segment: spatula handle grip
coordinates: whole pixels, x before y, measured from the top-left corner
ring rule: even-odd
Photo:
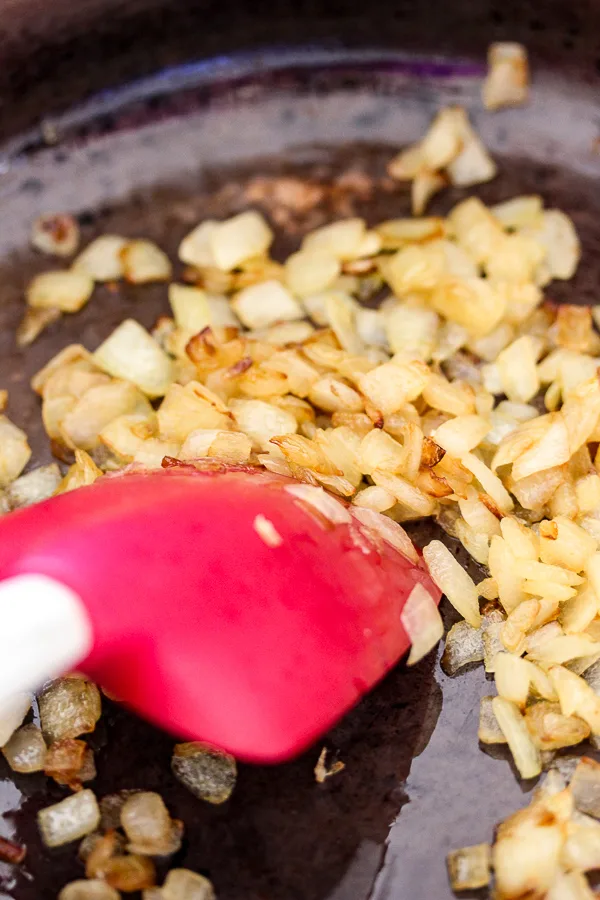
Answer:
[[[55,677],[73,668],[87,656],[93,641],[92,628],[86,611],[77,593],[54,578],[37,574],[21,574],[0,581],[0,710],[17,692],[37,690],[48,678]]]

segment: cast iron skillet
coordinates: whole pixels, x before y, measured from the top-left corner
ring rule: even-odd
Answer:
[[[75,5],[54,0],[51,20],[38,0],[20,0],[0,14],[3,44],[0,169],[0,386],[11,389],[10,415],[30,433],[36,464],[50,460],[29,378],[54,352],[76,339],[92,349],[128,314],[149,325],[167,309],[164,287],[100,289],[87,308],[53,327],[23,355],[14,349],[14,330],[22,312],[22,288],[31,275],[49,264],[26,249],[30,219],[44,211],[75,211],[87,238],[104,231],[153,237],[173,254],[182,235],[204,215],[227,215],[245,206],[256,175],[291,172],[324,188],[318,209],[291,217],[276,249],[280,254],[296,244],[302,231],[331,217],[359,213],[374,221],[408,212],[407,191],[388,184],[384,166],[394,148],[421,135],[433,111],[444,102],[462,102],[501,164],[502,176],[479,192],[486,202],[533,190],[573,215],[584,244],[583,266],[574,281],[549,287],[551,300],[596,303],[600,271],[598,48],[600,6],[580,3],[537,5],[535,14],[519,4],[370,3],[368,9],[342,0],[321,4],[318,12],[308,4],[214,4],[92,2]],[[432,654],[412,671],[401,665],[322,742],[346,762],[345,772],[319,786],[312,774],[321,743],[292,764],[269,769],[242,767],[234,797],[221,808],[199,803],[173,780],[168,767],[173,740],[107,702],[107,711],[91,741],[97,752],[97,795],[132,786],[160,791],[174,816],[186,821],[186,842],[175,862],[210,875],[222,900],[449,900],[444,858],[448,849],[491,839],[493,824],[521,805],[532,784],[519,783],[504,753],[494,760],[476,745],[478,698],[491,690],[480,668],[449,680]],[[27,842],[30,854],[19,870],[0,865],[1,896],[22,900],[54,898],[62,885],[83,873],[72,846],[51,853],[41,848],[35,824],[35,810],[64,796],[42,776],[13,776],[1,765],[2,834]],[[532,105],[526,110],[485,114],[478,95],[488,42],[507,38],[527,43],[535,73]],[[442,212],[463,195],[457,190],[438,199],[432,210]],[[433,526],[417,528],[417,539],[430,539]]]

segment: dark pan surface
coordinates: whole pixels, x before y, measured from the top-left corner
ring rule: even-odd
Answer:
[[[494,824],[522,804],[530,784],[519,784],[505,755],[496,760],[477,747],[478,698],[492,690],[480,668],[449,680],[432,655],[411,671],[401,665],[323,741],[347,765],[344,771],[322,785],[316,785],[312,771],[322,745],[315,746],[297,761],[275,768],[242,767],[233,799],[220,808],[196,802],[172,777],[168,768],[173,740],[109,703],[91,743],[97,751],[98,778],[93,786],[99,796],[125,787],[159,790],[173,814],[186,822],[186,844],[175,862],[210,875],[222,900],[447,900],[450,896],[443,860],[448,849],[491,839]],[[307,148],[233,168],[205,167],[195,155],[184,176],[160,187],[139,187],[133,174],[122,179],[133,187],[128,199],[110,200],[110,194],[122,192],[119,176],[130,150],[127,137],[112,142],[72,143],[52,156],[17,166],[6,189],[8,207],[20,214],[14,231],[45,208],[55,208],[58,184],[71,177],[80,159],[79,180],[71,185],[86,238],[106,231],[153,237],[173,256],[181,236],[202,216],[229,214],[247,205],[247,188],[255,176],[288,171],[323,187],[323,202],[306,218],[293,217],[277,249],[285,253],[298,242],[301,232],[332,217],[359,213],[372,221],[409,212],[406,189],[390,188],[384,173],[391,145],[350,144],[341,149]],[[11,251],[0,269],[0,385],[11,390],[10,415],[30,433],[36,464],[50,459],[39,421],[39,402],[28,387],[29,377],[56,351],[74,340],[94,348],[127,314],[150,326],[167,308],[165,287],[99,289],[86,309],[54,326],[24,354],[14,350],[14,330],[22,313],[22,288],[32,274],[49,264],[23,248]],[[592,176],[595,160],[590,155],[572,172],[559,165],[503,157],[500,177],[478,193],[489,202],[524,192],[538,192],[573,216],[583,241],[584,261],[573,283],[550,286],[547,296],[558,301],[595,302],[600,273],[600,197]],[[1,833],[28,843],[29,855],[18,872],[0,865],[1,895],[19,900],[51,900],[65,882],[83,873],[73,845],[51,853],[42,849],[35,824],[35,811],[65,795],[41,776],[12,776],[2,761],[0,768]],[[383,112],[360,125],[361,133],[378,140]],[[94,164],[98,181],[107,172],[117,173],[110,185],[97,189],[89,184]],[[446,193],[431,209],[442,213],[463,194]],[[431,539],[432,525],[415,529],[419,541]],[[87,207],[85,197],[105,196],[105,203]],[[141,155],[149,134],[141,128],[137,148]],[[155,138],[156,159],[164,157],[165,145]],[[397,143],[416,136],[399,130]],[[433,90],[423,108],[437,103]]]

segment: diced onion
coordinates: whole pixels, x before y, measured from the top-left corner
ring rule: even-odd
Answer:
[[[538,750],[533,743],[530,737],[524,720],[516,705],[500,697],[495,697],[492,702],[492,709],[500,727],[506,739],[521,777],[526,779],[535,777],[541,773],[541,762]]]
[[[448,869],[452,890],[457,891],[472,890],[486,887],[490,880],[491,849],[489,844],[485,843],[468,847],[449,853],[447,857]]]
[[[400,620],[411,642],[411,648],[407,662],[408,666],[418,662],[435,647],[443,635],[443,623],[436,603],[431,594],[418,582],[413,588],[406,601],[401,613]]]
[[[478,628],[481,622],[477,590],[473,581],[452,555],[446,546],[436,539],[423,548],[423,555],[432,579],[440,589],[447,597],[450,602],[472,627]]]
[[[171,869],[166,878],[162,890],[163,900],[215,900],[215,893],[212,883],[203,876],[186,869]]]
[[[39,811],[38,816],[38,823],[44,844],[49,847],[57,847],[76,840],[93,831],[98,825],[100,821],[100,812],[96,798],[92,791],[86,789],[70,796],[60,802]]]
[[[235,785],[237,774],[235,759],[227,753],[221,752],[199,742],[189,742],[175,746],[171,764],[175,777],[198,798],[213,804],[221,804],[229,798]]]

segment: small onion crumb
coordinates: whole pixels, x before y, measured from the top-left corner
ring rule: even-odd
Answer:
[[[255,531],[264,543],[268,546],[274,548],[281,546],[283,542],[283,539],[276,529],[272,522],[262,514],[257,514],[253,523],[253,527]]]
[[[327,762],[328,751],[326,747],[323,747],[316,764],[314,770],[315,781],[320,784],[324,783],[329,778],[339,773],[344,770],[345,764],[340,760],[335,760],[332,764],[328,765]]]

